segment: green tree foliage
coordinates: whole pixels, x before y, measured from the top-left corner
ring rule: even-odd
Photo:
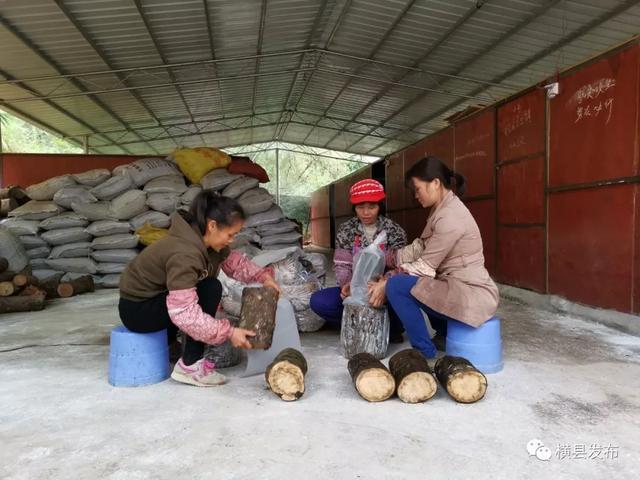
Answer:
[[[0,120],[2,123],[2,148],[4,152],[21,153],[82,153],[83,149],[75,145],[64,139],[57,137],[6,112],[0,111]]]

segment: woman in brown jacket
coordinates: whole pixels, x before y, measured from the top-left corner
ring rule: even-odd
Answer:
[[[215,365],[203,356],[206,344],[219,345],[229,340],[234,347],[252,348],[247,338],[256,334],[251,331],[235,327],[227,319],[215,318],[222,293],[222,286],[217,277],[220,269],[233,278],[246,283],[258,282],[279,292],[279,287],[273,277],[272,268],[260,268],[239,252],[230,250],[229,246],[244,223],[245,214],[235,199],[220,196],[209,190],[204,190],[195,199],[189,212],[175,212],[171,218],[171,227],[167,236],[148,247],[128,265],[121,278],[119,308],[120,318],[127,329],[137,333],[147,333],[167,329],[171,340],[180,328],[186,335],[184,354],[176,364],[171,376],[176,381],[193,385],[207,387],[225,383],[225,377],[215,370]]]
[[[399,274],[369,285],[370,301],[374,306],[382,305],[386,297],[400,318],[408,334],[412,346],[429,358],[435,357],[436,349],[430,337],[422,312],[426,313],[436,333],[435,342],[441,344],[446,336],[447,320],[456,320],[477,328],[494,315],[498,304],[498,290],[484,266],[483,246],[479,229],[473,217],[467,208],[452,190],[452,179],[455,179],[456,192],[460,195],[464,193],[465,181],[463,176],[452,171],[438,158],[429,156],[421,160],[405,173],[405,183],[414,191],[415,197],[424,209],[430,209],[425,228],[420,237],[390,257],[391,267],[398,268]]]

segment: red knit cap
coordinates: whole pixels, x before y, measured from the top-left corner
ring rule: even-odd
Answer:
[[[377,203],[385,198],[384,188],[380,182],[372,179],[366,179],[356,182],[350,189],[350,202],[353,204],[357,204],[367,202]]]

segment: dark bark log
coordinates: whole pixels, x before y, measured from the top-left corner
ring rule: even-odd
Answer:
[[[423,402],[431,398],[436,393],[437,385],[431,369],[426,359],[419,351],[412,349],[407,349],[399,352],[392,356],[389,362],[389,368],[391,373],[394,377],[397,387],[397,393],[399,398],[406,403],[416,403]]]
[[[45,292],[41,292],[30,296],[17,296],[0,298],[0,314],[4,313],[8,313],[32,311],[37,311],[45,309]]]
[[[247,337],[253,348],[258,349],[267,349],[271,346],[275,322],[278,294],[274,289],[263,287],[245,287],[242,294],[242,303],[240,315],[240,323],[239,327],[242,328],[255,331],[256,337]]]
[[[389,320],[386,308],[380,309],[367,306],[345,304],[343,312],[341,330],[341,337],[342,351],[345,358],[351,358],[358,353],[367,352],[379,359],[386,357],[389,340]]]
[[[378,360],[372,355],[368,353],[358,353],[351,358],[348,363],[348,369],[355,387],[362,398],[371,402],[383,401],[391,397],[395,390],[395,382],[393,377],[387,368]]]
[[[0,273],[2,273],[6,271],[8,269],[9,265],[8,261],[6,258],[2,257],[0,257]]]
[[[445,356],[439,359],[436,363],[434,369],[439,382],[447,391],[452,398],[461,403],[473,403],[478,401],[484,397],[487,387],[487,378],[471,364],[467,359],[460,357]]]
[[[18,205],[21,206],[27,203],[31,200],[25,190],[19,187],[14,187],[10,189],[9,198],[15,200]]]
[[[58,295],[57,289],[60,283],[61,278],[65,275],[61,272],[50,277],[45,280],[40,284],[40,288],[46,292],[47,298],[59,298],[59,293]]]
[[[13,295],[16,291],[16,289],[13,283],[14,282],[5,281],[4,282],[0,282],[0,297],[8,297]]]
[[[291,348],[287,348],[280,352],[271,364],[266,368],[265,377],[266,381],[272,391],[284,401],[295,401],[303,395],[305,390],[304,377],[307,371],[307,363],[305,358],[302,353],[295,349]]]
[[[30,274],[24,273],[14,275],[13,279],[13,283],[17,288],[21,288],[25,287],[29,285],[34,285],[38,287],[39,283],[38,279]]]
[[[58,295],[62,298],[67,298],[72,296],[89,292],[93,292],[95,288],[93,279],[91,275],[86,275],[67,282],[60,283],[57,288]]]

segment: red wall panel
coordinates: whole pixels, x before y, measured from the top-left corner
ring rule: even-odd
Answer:
[[[477,223],[481,233],[485,260],[485,265],[490,274],[494,276],[496,261],[496,229],[495,206],[495,200],[477,200],[475,201],[469,201],[465,202]]]
[[[454,127],[449,127],[433,134],[426,138],[425,145],[425,155],[430,155],[438,157],[442,160],[451,168],[453,167],[454,151]]]
[[[498,216],[500,224],[539,224],[545,222],[544,200],[545,202],[544,156],[528,159],[513,163],[502,165],[498,173]]]
[[[403,150],[405,162],[408,166],[407,165],[407,169],[425,156],[426,148],[426,139],[423,139],[415,144],[410,146]]]
[[[496,275],[500,282],[541,292],[545,292],[545,227],[520,228],[516,227],[499,227],[498,234],[498,247]]]
[[[495,109],[489,109],[455,125],[454,140],[454,150],[455,154],[454,169],[465,176],[467,180],[467,190],[465,196],[470,197],[494,194],[495,137]]]
[[[325,218],[330,216],[329,201],[329,187],[325,186],[314,192],[311,197],[311,219]]]
[[[404,209],[405,205],[404,201],[405,189],[404,182],[403,153],[402,152],[389,156],[386,162],[385,182],[386,202],[388,212]]]
[[[405,220],[408,243],[410,243],[421,235],[426,225],[429,210],[419,207],[418,208],[408,209],[405,212]]]
[[[311,235],[312,243],[321,247],[330,248],[331,244],[330,231],[330,218],[324,218],[320,219],[311,219]]]
[[[351,185],[348,179],[343,179],[335,182],[334,207],[334,214],[337,216],[342,216],[350,214],[352,210],[349,201],[349,189]]]
[[[636,45],[623,51],[585,67],[560,80],[560,94],[550,102],[550,135],[549,172],[550,186],[577,184],[629,176],[638,174],[637,142],[638,100],[638,66],[640,47]]]
[[[19,185],[25,187],[63,174],[78,173],[97,168],[103,168],[112,169],[120,165],[132,162],[143,157],[122,155],[89,155],[55,154],[19,154],[5,153],[3,157],[3,185]]]
[[[545,105],[546,99],[544,90],[535,90],[505,104],[498,109],[497,129],[498,151],[498,163],[544,152],[545,148]]]
[[[549,201],[549,288],[551,293],[562,295],[571,300],[627,312],[631,311],[634,220],[634,184],[614,186],[550,194]]]

